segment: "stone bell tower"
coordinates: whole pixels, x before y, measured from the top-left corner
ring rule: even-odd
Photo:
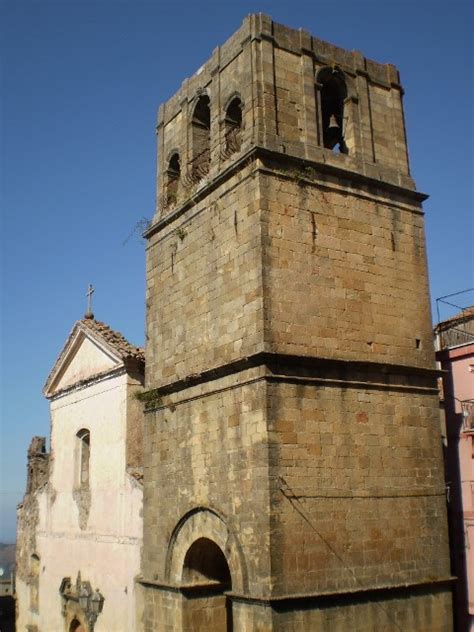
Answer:
[[[399,74],[394,66],[375,62],[279,24],[260,14],[247,17],[238,31],[160,108],[158,123],[158,194],[156,214],[147,233],[147,373],[144,502],[144,546],[140,582],[143,607],[140,615],[143,631],[235,631],[362,632],[386,630],[445,632],[451,629],[450,575],[436,380],[432,342],[421,193],[417,192],[409,170]]]

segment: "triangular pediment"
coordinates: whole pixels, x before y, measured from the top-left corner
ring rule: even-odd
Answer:
[[[50,397],[77,384],[86,382],[96,376],[105,374],[123,366],[123,360],[117,352],[105,340],[79,323],[75,326],[64,347],[46,383],[44,390],[46,397]]]

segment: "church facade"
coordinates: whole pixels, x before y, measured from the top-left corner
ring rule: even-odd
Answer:
[[[278,24],[262,14],[249,16],[239,30],[160,108],[158,122],[158,194],[156,214],[147,232],[147,323],[143,558],[140,578],[141,626],[147,632],[332,630],[358,632],[395,629],[440,632],[451,630],[451,581],[436,377],[431,327],[422,206],[425,196],[417,191],[409,170],[399,71],[392,65],[378,63]]]
[[[142,407],[135,395],[142,390],[144,357],[142,350],[131,345],[118,333],[89,315],[75,325],[47,381],[44,392],[50,402],[51,420],[51,450],[47,453],[45,437],[34,437],[28,452],[28,478],[26,494],[18,510],[16,591],[18,604],[17,630],[32,632],[110,632],[135,631],[135,575],[139,572],[142,535]]]

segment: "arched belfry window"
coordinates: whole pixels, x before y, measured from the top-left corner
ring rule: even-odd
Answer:
[[[340,153],[348,153],[348,149],[344,137],[344,102],[347,96],[347,88],[343,72],[336,67],[322,69],[318,74],[317,81],[320,87],[323,142],[325,148],[335,150],[339,149]]]
[[[194,108],[192,119],[192,175],[199,179],[203,177],[208,173],[210,165],[210,98],[206,95],[201,95],[198,100]]]
[[[225,143],[225,154],[229,155],[240,150],[241,144],[242,118],[242,104],[241,99],[236,95],[230,102],[226,108],[224,121],[225,127],[224,133]]]
[[[181,172],[180,158],[178,153],[174,152],[170,158],[168,163],[168,167],[166,173],[166,189],[167,201],[171,203],[175,202],[177,197],[179,183]]]
[[[89,486],[90,466],[90,432],[86,429],[82,429],[76,434],[77,444],[77,458],[78,482],[81,487]]]

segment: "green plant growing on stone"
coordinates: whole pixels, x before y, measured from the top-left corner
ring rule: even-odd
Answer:
[[[137,392],[133,395],[137,400],[144,404],[145,411],[153,410],[158,407],[163,405],[163,401],[161,396],[154,389],[149,391],[141,392]]]
[[[315,181],[315,172],[313,168],[309,166],[306,166],[295,169],[292,174],[296,182],[299,186],[303,186],[307,181]]]

